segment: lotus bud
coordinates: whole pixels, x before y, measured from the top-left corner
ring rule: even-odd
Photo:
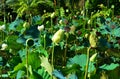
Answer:
[[[88,34],[86,32],[85,37],[86,38],[88,38]]]
[[[28,28],[30,26],[29,22],[24,22],[23,26],[24,28]]]
[[[88,20],[88,24],[90,24],[90,22],[92,21]]]
[[[67,14],[69,11],[69,9],[66,9]]]
[[[70,32],[74,34],[74,33],[76,29],[76,27],[74,25],[69,28],[71,29]]]
[[[100,8],[104,8],[104,5],[102,4],[99,5]]]
[[[97,55],[97,53],[93,54],[90,58],[90,61],[93,62],[94,62],[95,59]]]
[[[51,15],[51,18],[54,18],[55,14],[55,13],[54,11]]]
[[[53,43],[58,44],[61,40],[64,34],[64,30],[60,29],[53,35],[52,39]]]
[[[5,50],[8,46],[7,44],[3,43],[2,46],[1,50]]]
[[[59,24],[63,24],[63,21],[61,20],[60,19]]]
[[[97,47],[97,40],[96,33],[94,32],[92,32],[89,37],[89,40],[91,47]]]
[[[40,31],[44,30],[44,25],[40,25],[42,26],[38,26],[38,30]]]
[[[81,12],[82,16],[84,13],[83,9]]]
[[[113,5],[111,7],[113,10],[115,6]]]
[[[3,26],[0,26],[0,30],[2,30],[2,31],[6,29],[5,25],[1,25]]]

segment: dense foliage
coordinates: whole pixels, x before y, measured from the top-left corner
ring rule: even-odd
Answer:
[[[0,78],[17,79],[120,79],[120,64],[119,66],[120,60],[120,15],[119,17],[120,11],[119,7],[120,1],[118,0],[0,0],[0,7]]]

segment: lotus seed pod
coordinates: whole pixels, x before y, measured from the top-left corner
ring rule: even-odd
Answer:
[[[89,40],[91,47],[95,48],[93,47],[97,47],[97,40],[96,33],[94,32],[92,32],[89,37]]]
[[[90,61],[93,62],[94,62],[97,55],[97,53],[94,54],[90,57]]]
[[[34,45],[34,40],[31,38],[30,38],[26,40],[26,46],[29,46],[30,47]]]
[[[64,34],[64,30],[60,29],[53,35],[52,39],[53,43],[58,44],[61,40]]]

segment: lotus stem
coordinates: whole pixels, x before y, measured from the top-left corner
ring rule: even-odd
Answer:
[[[86,68],[84,78],[85,79],[87,78],[88,71],[89,63],[89,56],[90,48],[91,48],[90,46],[87,50],[87,55]]]

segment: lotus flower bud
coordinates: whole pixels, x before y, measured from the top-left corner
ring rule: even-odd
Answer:
[[[81,12],[82,16],[84,13],[83,9]]]
[[[5,50],[8,46],[7,44],[3,43],[2,46],[1,50]]]
[[[64,30],[60,29],[53,35],[52,39],[53,43],[55,43],[56,44],[60,42],[64,34]]]
[[[114,8],[116,6],[112,5],[111,8]]]
[[[84,37],[87,38],[88,38],[89,35],[86,33]]]
[[[51,15],[51,18],[54,18],[55,14],[55,13],[54,11]]]
[[[95,59],[97,55],[97,53],[93,54],[90,58],[90,61],[93,62],[94,62]]]
[[[89,40],[91,47],[96,47],[97,45],[97,40],[96,33],[94,32],[92,32],[89,37]]]
[[[28,28],[30,26],[29,22],[25,22],[23,25],[24,28]]]
[[[67,14],[69,11],[69,9],[66,9]]]
[[[5,30],[6,26],[5,28],[5,25],[1,25],[3,26],[0,26],[0,30],[3,30],[1,31]]]
[[[77,28],[73,25],[69,28],[71,29],[70,32],[74,34],[74,33],[76,29]]]
[[[59,24],[63,24],[63,21],[61,20],[60,19]]]
[[[44,25],[40,25],[42,26],[38,26],[38,30],[40,31],[44,30]]]
[[[88,20],[88,24],[90,24],[90,22],[92,21]]]

